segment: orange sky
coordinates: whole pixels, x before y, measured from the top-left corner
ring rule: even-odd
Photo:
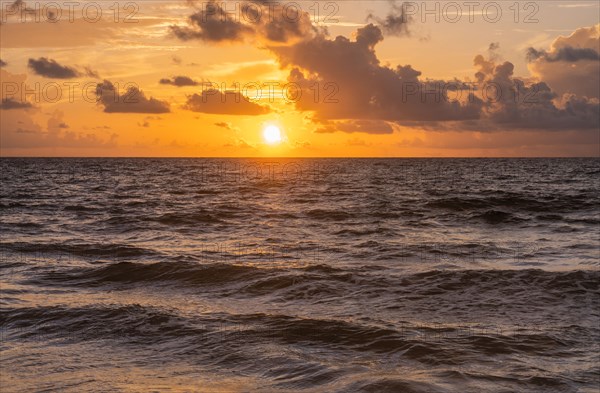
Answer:
[[[0,45],[2,95],[0,139],[1,156],[296,156],[383,156],[596,156],[600,153],[598,121],[599,61],[598,2],[519,2],[518,13],[512,2],[499,2],[501,16],[490,2],[481,2],[481,9],[449,8],[443,3],[427,2],[427,10],[419,9],[423,4],[381,1],[301,2],[266,5],[259,2],[201,2],[151,1],[119,4],[118,15],[112,1],[71,8],[60,2],[62,9],[43,8],[44,2],[2,2]],[[268,125],[281,129],[282,142],[269,145],[262,135]],[[219,14],[219,8],[227,10],[226,18]]]

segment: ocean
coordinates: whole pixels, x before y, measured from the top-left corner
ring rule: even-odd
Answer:
[[[1,392],[594,392],[599,391],[600,295],[600,160],[594,158],[568,159],[124,159],[1,158],[0,284]]]

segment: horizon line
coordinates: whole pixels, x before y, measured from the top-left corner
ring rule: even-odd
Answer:
[[[444,157],[436,156],[313,156],[262,156],[258,157],[254,156],[0,156],[0,159],[29,158],[32,159],[565,159],[588,158],[596,158],[600,159],[600,155],[596,156],[465,156],[448,156]]]

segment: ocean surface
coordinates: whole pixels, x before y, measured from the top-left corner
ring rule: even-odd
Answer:
[[[600,293],[600,159],[27,159],[5,158],[0,159],[1,192],[0,255],[0,391],[7,392],[599,392]]]

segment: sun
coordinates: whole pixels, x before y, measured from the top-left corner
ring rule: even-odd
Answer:
[[[282,135],[281,131],[278,126],[272,125],[268,125],[263,131],[263,137],[266,143],[272,145],[279,144],[282,140]]]

